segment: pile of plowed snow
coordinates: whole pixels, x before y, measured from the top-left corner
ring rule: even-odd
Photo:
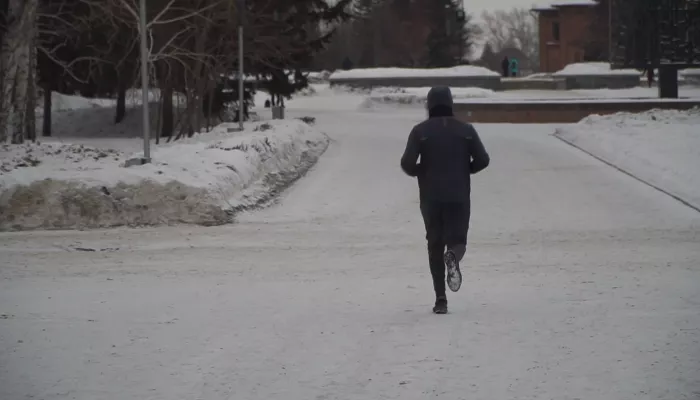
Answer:
[[[212,225],[230,222],[236,210],[258,206],[272,199],[276,193],[305,173],[327,148],[329,141],[327,136],[302,121],[290,120],[251,124],[246,131],[229,133],[226,123],[209,132],[196,135],[192,138],[153,147],[153,162],[142,166],[124,167],[125,160],[139,155],[121,150],[132,146],[95,147],[65,142],[50,142],[0,146],[0,230],[43,229],[76,229],[123,226],[139,226],[184,223]],[[126,141],[139,139],[120,139]]]

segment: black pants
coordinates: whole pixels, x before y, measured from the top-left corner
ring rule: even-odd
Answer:
[[[467,238],[470,220],[470,202],[456,203],[425,202],[421,203],[421,211],[425,226],[430,268],[436,296],[445,296],[445,272],[444,253],[446,248],[453,251],[460,262],[464,256],[466,251]]]

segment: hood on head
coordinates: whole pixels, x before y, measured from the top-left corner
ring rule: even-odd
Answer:
[[[451,108],[453,107],[453,99],[451,91],[449,87],[443,86],[431,88],[427,96],[427,109],[429,110],[435,107],[439,106],[443,106]]]

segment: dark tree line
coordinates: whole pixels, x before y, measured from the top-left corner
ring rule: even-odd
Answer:
[[[477,37],[478,29],[472,22],[471,16],[462,9],[461,0],[356,0],[352,20],[340,27],[327,49],[319,54],[314,65],[318,68],[329,69],[356,67],[361,68],[384,67],[444,67],[457,65],[463,63]]]
[[[700,0],[605,0],[611,2],[612,33],[612,60],[614,64],[644,69],[658,67],[662,65],[700,66]]]

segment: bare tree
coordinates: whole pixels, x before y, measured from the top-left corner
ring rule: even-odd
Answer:
[[[44,94],[44,135],[50,135],[51,115],[51,91],[56,90],[80,91],[84,96],[105,95],[118,97],[115,122],[119,123],[125,116],[125,91],[136,83],[139,76],[139,0],[0,0],[0,140],[6,141],[12,132],[12,142],[35,138],[35,97],[38,67]],[[216,93],[219,111],[226,101],[221,95],[223,77],[238,69],[237,29],[241,14],[239,0],[148,0],[147,15],[148,78],[153,87],[160,89],[160,112],[153,113],[162,134],[169,137],[191,135],[212,124],[212,106]],[[247,27],[245,63],[273,73],[307,63],[313,53],[324,46],[332,31],[314,33],[311,25],[320,20],[334,23],[350,0],[340,0],[334,7],[320,0],[306,0],[292,4],[285,0],[258,0],[245,3]],[[184,104],[173,107],[173,97],[184,98]],[[310,35],[305,35],[304,28],[308,24]]]
[[[537,62],[539,49],[538,31],[536,18],[527,8],[513,8],[509,10],[498,10],[493,12],[485,11],[482,13],[483,25],[483,35],[493,51],[498,52],[506,48],[516,48],[522,51],[529,59],[532,63]]]
[[[149,79],[155,87],[160,88],[160,113],[154,113],[162,135],[170,137],[175,128],[173,112],[183,111],[185,115],[178,116],[180,133],[178,137],[184,134],[191,135],[199,130],[202,124],[203,101],[205,93],[215,78],[212,71],[217,68],[217,53],[215,47],[222,41],[221,37],[233,37],[235,16],[230,11],[233,0],[203,1],[155,0],[149,1],[147,11],[148,63]],[[138,0],[80,0],[90,8],[91,19],[100,21],[112,30],[114,36],[125,32],[138,32],[139,26]],[[184,110],[173,107],[173,96],[176,91],[182,93],[186,98]],[[109,45],[101,50],[103,58],[110,61],[114,65],[119,65],[123,60],[111,58],[113,47]],[[131,54],[138,45],[138,36],[128,35],[130,42],[123,54]],[[212,33],[216,26],[231,26],[217,41]],[[127,75],[138,79],[139,73],[135,71]]]
[[[28,92],[34,88],[34,84],[29,82],[35,78],[32,59],[36,55],[33,45],[37,33],[36,28],[36,22],[37,0],[9,0],[7,15],[3,18],[5,23],[2,38],[2,51],[0,55],[2,59],[2,82],[0,106],[0,142],[6,142],[11,133],[11,143],[22,143],[26,137],[34,136],[34,132],[27,132],[27,128],[33,129],[33,124],[27,124],[28,108],[34,106],[33,93]]]

